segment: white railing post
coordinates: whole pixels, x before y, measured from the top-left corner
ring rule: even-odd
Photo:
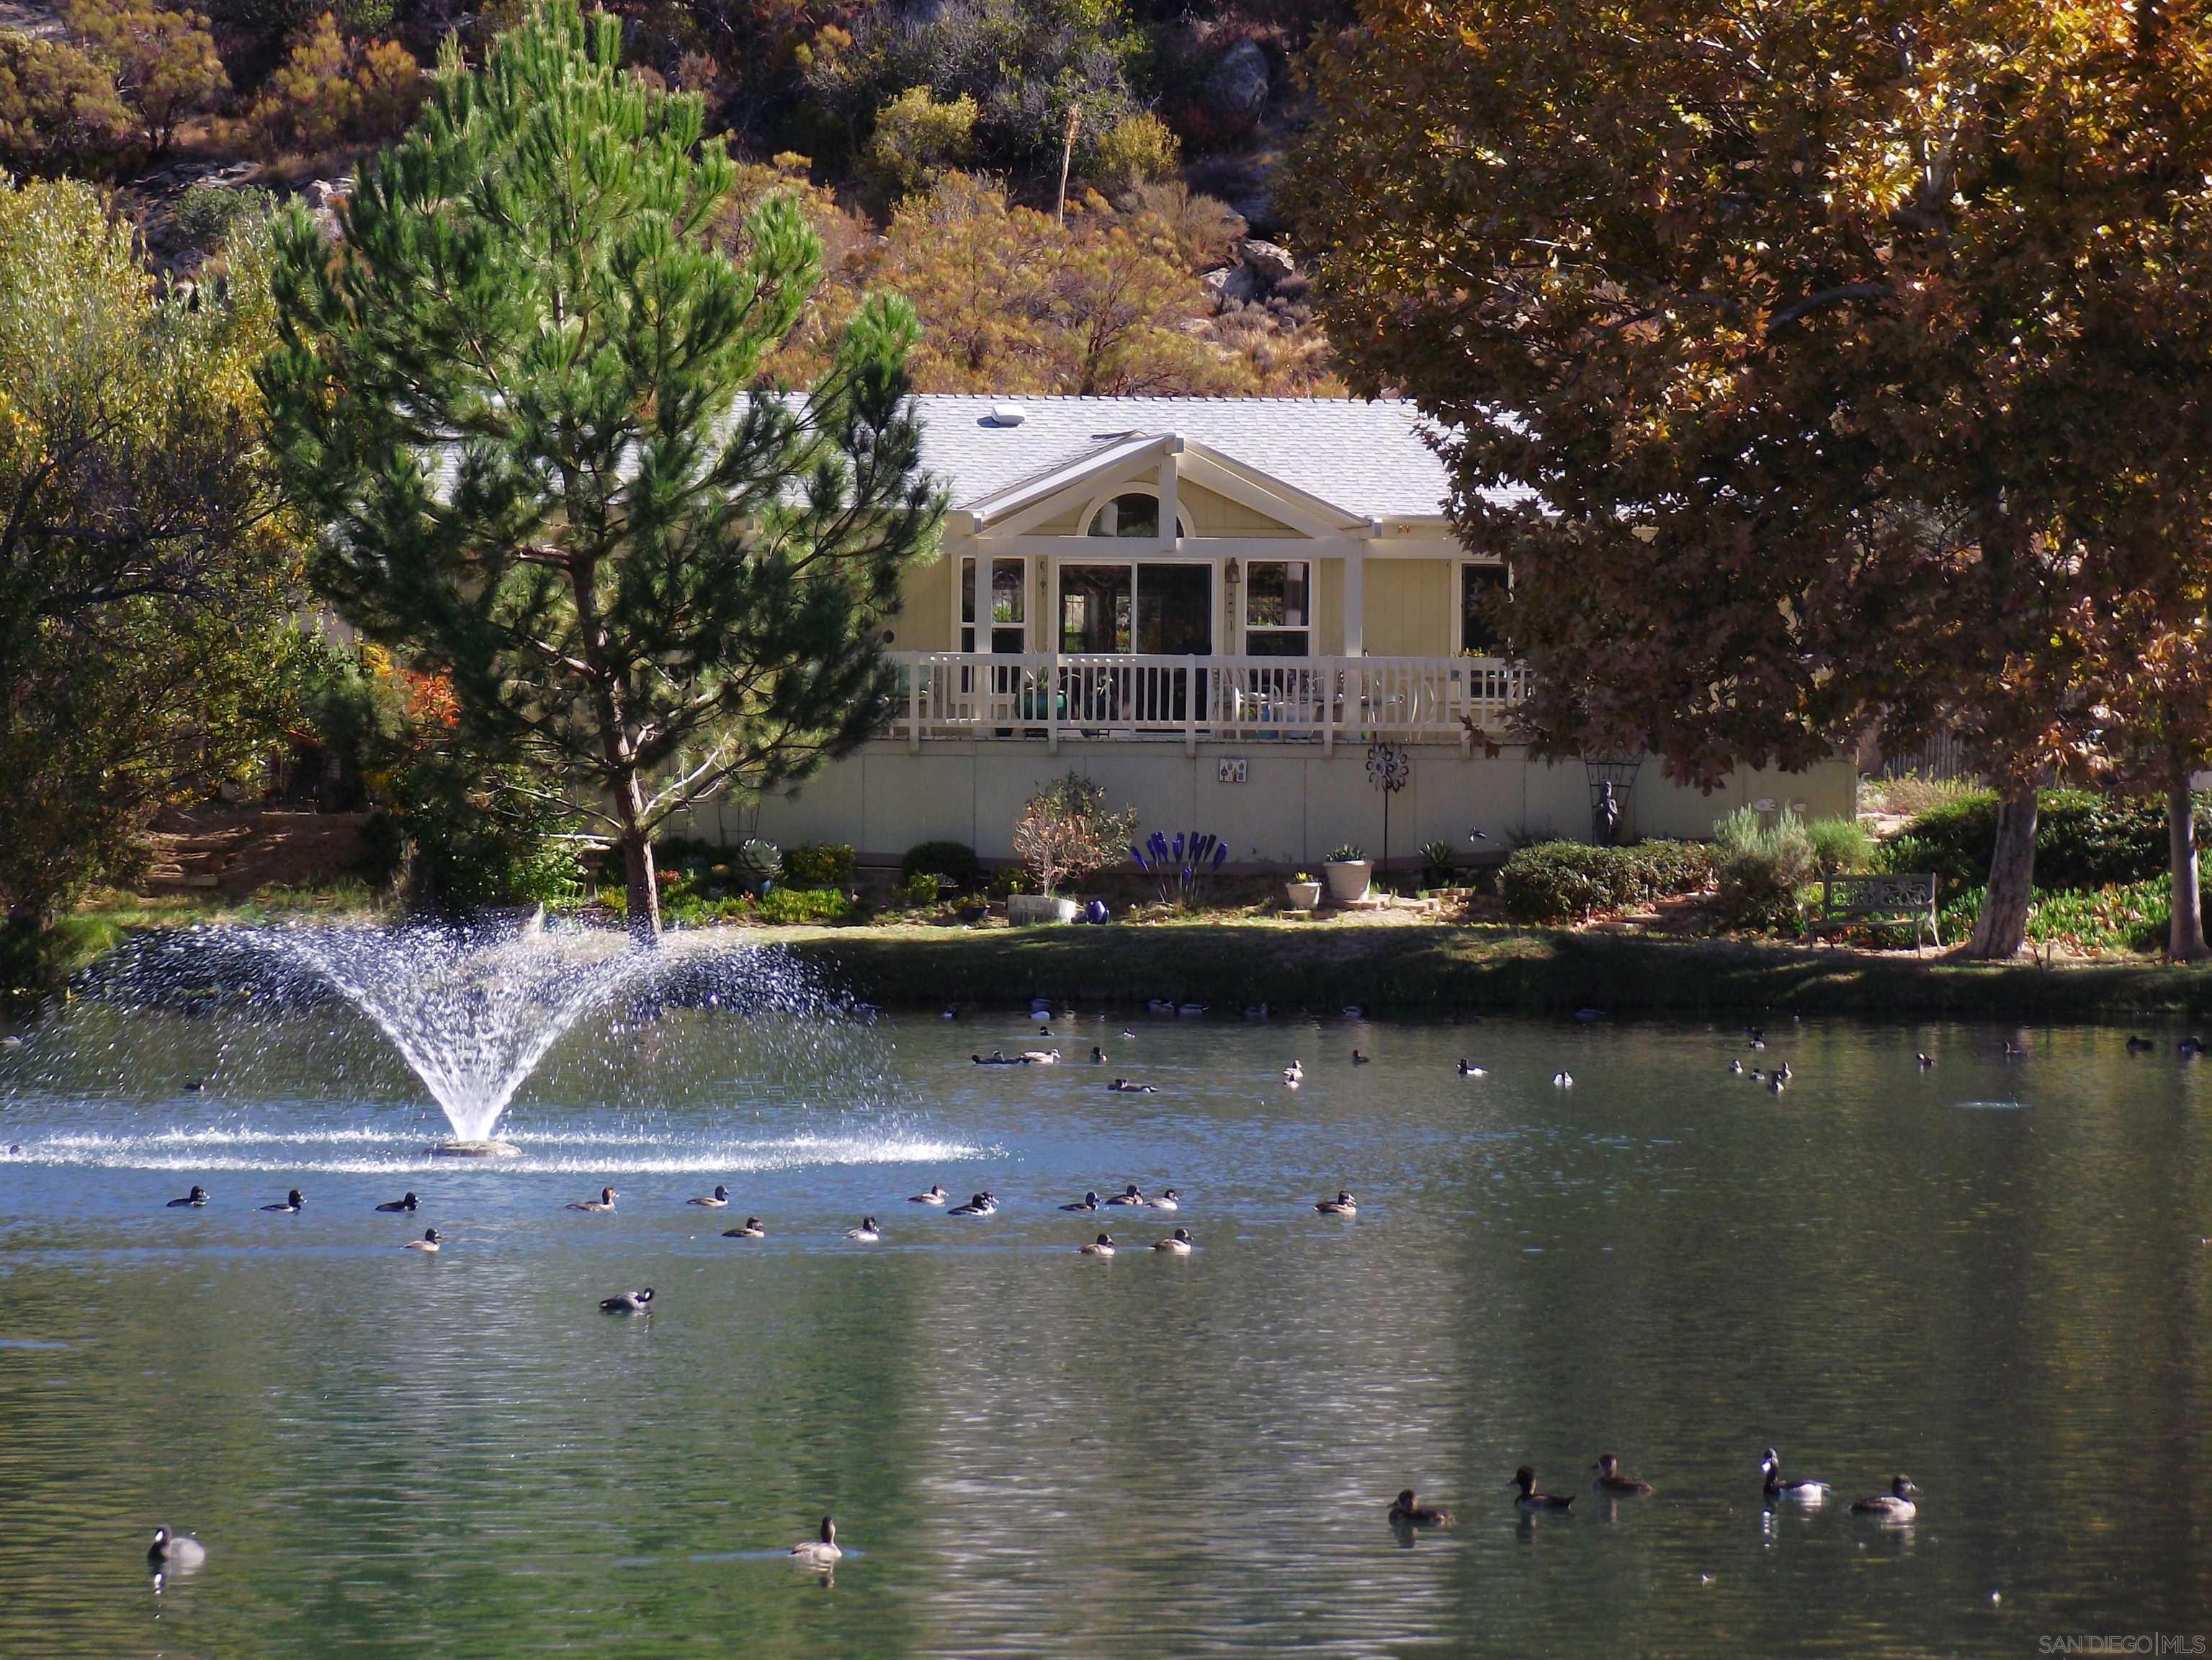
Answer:
[[[1340,660],[1325,659],[1322,676],[1322,751],[1324,757],[1332,755],[1334,745],[1335,715]]]
[[[1045,688],[1048,754],[1058,755],[1060,746],[1060,657],[1056,650],[1048,656]]]
[[[919,663],[909,661],[907,669],[908,699],[908,747],[910,753],[918,753],[921,743],[921,677],[927,673],[933,674],[933,667],[926,661]]]
[[[1186,684],[1185,740],[1187,756],[1195,756],[1198,741],[1200,689],[1202,672],[1198,659],[1187,659],[1182,670]]]

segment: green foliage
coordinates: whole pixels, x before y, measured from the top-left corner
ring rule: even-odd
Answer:
[[[1325,862],[1337,863],[1362,861],[1366,858],[1364,849],[1357,843],[1346,842],[1338,846],[1325,856]]]
[[[754,395],[756,371],[799,319],[820,276],[821,247],[794,204],[772,197],[753,213],[742,265],[714,245],[717,209],[735,176],[723,144],[705,137],[702,100],[656,88],[623,70],[620,20],[546,0],[471,73],[449,46],[424,114],[397,148],[379,156],[343,215],[346,236],[337,256],[303,212],[283,221],[275,289],[283,340],[264,370],[277,458],[289,487],[323,531],[314,571],[323,592],[365,635],[451,677],[464,725],[514,749],[623,847],[629,924],[643,935],[655,926],[651,836],[673,815],[726,787],[752,794],[802,778],[873,731],[891,684],[880,640],[906,565],[933,543],[941,502],[921,467],[904,365],[916,333],[911,309],[887,295],[866,300],[835,345],[832,369],[802,397]]]
[[[1034,881],[1017,865],[994,869],[983,881],[981,891],[987,899],[1000,901],[1017,894],[1035,891]]]
[[[2030,910],[2027,938],[2032,945],[2054,946],[2077,954],[2095,956],[2160,952],[2166,946],[2171,915],[2171,874],[2164,873],[2133,883],[2107,885],[2094,890],[2038,893]],[[1975,924],[1986,892],[1978,885],[1946,895],[1939,909],[1940,926],[1945,940],[1964,938]]]
[[[781,925],[852,921],[860,909],[846,892],[841,890],[778,887],[762,897],[754,906],[753,913],[763,924]]]
[[[2039,891],[2089,890],[2146,879],[2166,869],[2169,855],[2166,806],[2163,800],[2121,799],[2081,790],[2044,791],[2039,800],[2034,877]],[[1978,790],[1924,812],[1907,824],[1902,840],[1908,838],[1915,869],[1934,871],[1948,886],[1969,887],[1983,881],[1995,846],[1996,799],[1992,793]],[[2196,803],[2199,841],[2212,837],[2212,800],[2200,795]],[[1901,869],[1894,847],[1886,860],[1891,869]]]
[[[927,187],[947,169],[964,164],[972,150],[978,108],[974,99],[964,93],[939,103],[925,86],[904,90],[878,110],[865,161],[882,189],[893,199]]]
[[[1659,898],[1701,891],[1712,879],[1712,866],[1705,849],[1692,842],[1649,841],[1622,847],[1601,847],[1556,840],[1522,848],[1509,856],[1500,873],[1500,887],[1508,915],[1518,921],[1555,924],[1571,922],[1595,913],[1638,908]]]
[[[120,94],[112,69],[94,55],[66,40],[42,40],[16,33],[0,33],[0,170],[38,176],[73,173],[105,177],[131,146],[136,122]]]
[[[187,187],[169,210],[169,225],[172,234],[185,246],[206,252],[225,245],[240,226],[267,220],[276,209],[276,198],[265,190],[229,187],[202,179]]]
[[[69,0],[64,10],[67,24],[78,39],[115,70],[123,101],[136,113],[145,144],[155,159],[167,155],[184,119],[214,107],[228,90],[228,77],[216,52],[208,19],[196,11],[165,9],[149,0]]]
[[[1172,179],[1180,168],[1180,143],[1171,128],[1151,112],[1139,112],[1122,117],[1099,138],[1088,174],[1116,198],[1133,194],[1144,186]]]
[[[1442,885],[1449,880],[1454,872],[1455,851],[1451,842],[1437,838],[1424,844],[1419,849],[1425,879],[1433,885]]]
[[[755,883],[776,879],[784,875],[785,856],[775,842],[758,837],[748,837],[731,851],[727,862],[740,879]]]
[[[784,854],[783,876],[787,885],[803,889],[850,888],[857,871],[857,854],[850,846],[840,844],[807,845],[792,848]]]
[[[264,236],[241,237],[202,284],[196,304],[149,284],[131,235],[90,185],[71,181],[13,185],[0,179],[0,903],[33,929],[84,885],[128,876],[137,865],[138,833],[155,812],[252,764],[290,715],[303,637],[289,619],[297,602],[298,545],[280,509],[261,443],[264,417],[250,372],[270,337]]]
[[[272,156],[291,152],[317,153],[343,143],[376,143],[389,140],[412,121],[428,88],[420,64],[397,42],[349,43],[341,33],[337,17],[325,11],[267,79],[251,111],[250,122],[261,153]]]
[[[1794,932],[1800,917],[1796,891],[1817,873],[1814,846],[1803,822],[1793,812],[1783,811],[1770,824],[1757,810],[1744,806],[1717,823],[1711,852],[1721,910],[1735,927]]]
[[[1855,817],[1832,816],[1814,819],[1804,827],[1816,873],[1824,877],[1868,870],[1875,860],[1875,839]]]
[[[934,906],[941,898],[941,884],[948,879],[931,869],[921,869],[903,877],[896,891],[898,902],[910,908],[919,909]]]
[[[908,880],[920,874],[933,874],[952,881],[963,893],[976,889],[981,879],[980,864],[974,849],[966,843],[951,841],[933,841],[919,843],[908,849],[902,861],[902,877]]]
[[[1887,777],[1867,776],[1861,779],[1857,788],[1862,812],[1914,816],[1981,791],[1984,787],[1970,778],[1931,776],[1914,770]]]

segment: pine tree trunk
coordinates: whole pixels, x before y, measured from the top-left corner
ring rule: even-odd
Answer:
[[[2034,853],[2039,806],[2036,790],[2031,786],[2001,796],[1997,810],[1996,845],[1992,857],[1985,898],[1965,954],[1970,958],[2002,960],[2016,956],[2024,944],[2033,892]]]
[[[2197,962],[2209,955],[2204,933],[2193,800],[2190,786],[2190,769],[2185,758],[2172,756],[2168,793],[2169,845],[2171,877],[2171,914],[2168,956],[2174,962]]]
[[[617,794],[617,807],[624,827],[617,841],[623,852],[629,931],[634,946],[647,950],[658,948],[661,929],[654,858],[649,833],[641,825],[642,793],[634,775]]]

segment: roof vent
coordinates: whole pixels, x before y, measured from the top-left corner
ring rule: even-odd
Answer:
[[[1006,403],[992,405],[989,418],[993,425],[1003,428],[1018,427],[1026,418],[1026,410],[1019,404]]]

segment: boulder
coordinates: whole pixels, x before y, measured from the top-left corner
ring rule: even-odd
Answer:
[[[1208,122],[1227,134],[1246,131],[1259,120],[1270,91],[1270,74],[1267,56],[1257,42],[1246,38],[1230,47],[1208,70],[1202,84],[1199,103]]]
[[[1241,244],[1241,255],[1245,265],[1252,270],[1261,288],[1269,289],[1297,275],[1297,263],[1289,250],[1277,243],[1248,237]]]
[[[1243,265],[1234,265],[1207,272],[1200,278],[1218,307],[1231,302],[1248,302],[1257,295],[1258,289],[1252,268]]]

